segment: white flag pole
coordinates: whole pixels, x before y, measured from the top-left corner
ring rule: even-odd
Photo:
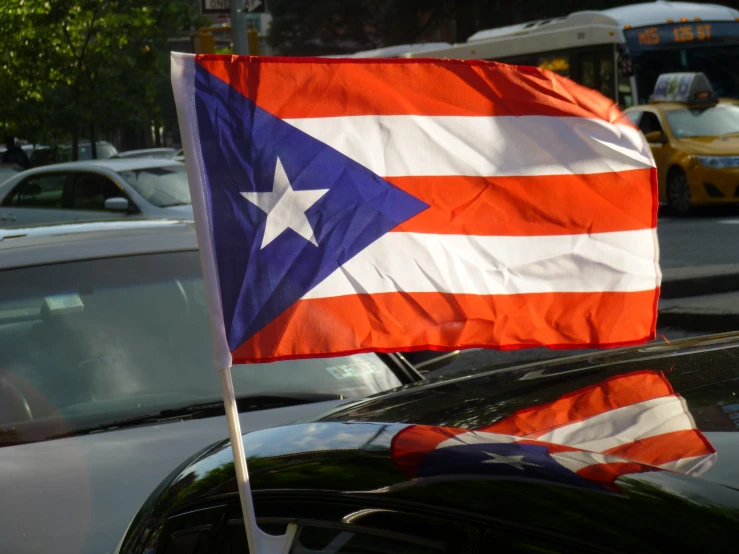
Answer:
[[[260,530],[256,521],[237,403],[233,386],[231,371],[232,359],[225,329],[218,275],[207,207],[204,192],[205,174],[202,160],[200,139],[197,130],[197,115],[195,109],[194,81],[195,77],[195,55],[172,52],[171,61],[171,77],[185,157],[197,238],[198,242],[213,343],[213,361],[219,373],[241,505],[250,554],[288,554],[297,529],[294,524],[289,524],[284,536],[269,535]]]
[[[247,537],[249,552],[257,554],[288,554],[298,527],[294,524],[289,524],[285,534],[281,536],[268,535],[259,529],[256,520],[246,458],[243,443],[243,436],[241,432],[239,416],[233,385],[230,367],[219,371],[228,426],[241,505]]]

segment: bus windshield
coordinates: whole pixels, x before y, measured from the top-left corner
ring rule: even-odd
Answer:
[[[647,103],[660,74],[676,72],[702,72],[706,74],[714,89],[720,97],[739,98],[739,42],[738,44],[703,47],[646,51],[634,56],[634,67],[636,75],[638,98],[639,103]]]
[[[739,98],[739,21],[698,21],[658,25],[624,30],[626,46],[632,58],[637,87],[638,103],[647,103],[660,74],[679,72],[704,72],[709,79],[715,91],[722,97]]]

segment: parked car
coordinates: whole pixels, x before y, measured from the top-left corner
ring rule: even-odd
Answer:
[[[137,216],[192,219],[192,211],[187,175],[183,165],[168,159],[116,159],[58,164],[32,169],[18,174],[0,186],[0,225],[20,224],[25,225],[49,222],[95,220],[110,218],[125,218]]]
[[[22,168],[14,164],[0,164],[0,184],[1,184],[18,173]]]
[[[739,523],[739,404],[737,397],[739,332],[728,335],[626,349],[419,383],[340,407],[313,421],[246,434],[244,438],[258,523],[264,532],[282,535],[290,524],[298,530],[290,553],[501,552],[509,553],[662,552],[734,551]],[[230,443],[222,441],[185,461],[157,488],[133,520],[117,551],[126,554],[247,552]]]
[[[220,381],[211,361],[212,346],[195,232],[188,222],[125,220],[83,223],[0,232],[0,491],[0,552],[74,554],[111,552],[130,520],[152,490],[179,462],[228,434],[221,397]],[[399,356],[363,354],[348,357],[234,366],[233,379],[244,430],[253,430],[276,426],[321,413],[349,400],[420,380],[421,376]]]
[[[133,150],[116,153],[112,158],[150,158],[173,159],[177,152],[175,148],[151,148],[147,149]]]
[[[73,149],[71,144],[63,144],[54,146],[37,146],[33,151],[29,153],[31,167],[36,167],[58,163],[69,162],[73,160]],[[106,141],[97,141],[95,144],[96,148],[94,154],[91,141],[80,141],[78,144],[78,161],[84,161],[96,159],[108,159],[117,154],[117,150],[114,145]]]

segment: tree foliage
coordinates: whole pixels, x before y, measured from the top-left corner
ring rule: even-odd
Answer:
[[[102,132],[158,118],[160,109],[157,102],[163,76],[168,75],[167,38],[190,26],[192,3],[188,0],[10,0],[4,0],[0,18],[0,90],[3,100],[0,124],[6,131],[37,141],[58,139],[71,136],[88,136],[92,129]]]
[[[269,5],[273,18],[269,36],[270,43],[282,54],[305,55],[340,54],[392,44],[415,42],[430,22],[448,11],[450,4],[447,0],[315,0],[271,0]]]
[[[273,19],[269,39],[271,44],[279,53],[291,55],[315,55],[338,54],[393,45],[430,41],[462,42],[478,30],[515,24],[538,19],[560,16],[583,10],[599,10],[645,1],[639,0],[533,0],[513,2],[509,0],[269,0],[269,6]],[[724,0],[723,4],[739,6],[739,0]],[[715,0],[701,0],[708,3]]]

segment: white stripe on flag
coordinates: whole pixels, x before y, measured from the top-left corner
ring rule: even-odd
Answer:
[[[700,476],[713,466],[717,457],[716,453],[713,453],[704,455],[687,458],[681,458],[658,466],[663,469],[694,476]]]
[[[566,468],[574,472],[578,471],[592,465],[620,462],[621,460],[598,453],[585,451],[572,451],[568,452],[562,452],[550,454],[552,458]]]
[[[469,176],[515,176],[605,173],[653,167],[654,162],[647,144],[639,131],[626,125],[611,124],[601,120],[572,117],[526,116],[501,116],[493,117],[393,115],[389,116],[359,116],[287,119],[288,123],[330,146],[383,177],[464,175]]]
[[[485,295],[499,295],[554,292],[629,292],[655,289],[659,284],[659,274],[655,264],[656,248],[652,229],[609,233],[542,236],[492,236],[438,235],[414,233],[387,233],[330,275],[307,294],[306,299],[337,297],[346,295],[397,292],[434,292]]]
[[[681,398],[674,396],[665,396],[608,411],[580,421],[561,426],[541,435],[536,434],[529,436],[531,439],[565,445],[586,450],[601,452],[641,439],[678,431],[694,429],[694,424]]]
[[[511,443],[516,442],[518,439],[512,436],[493,433],[474,431],[463,433],[450,438],[438,444],[436,448],[441,448],[453,446],[458,446],[461,444],[469,445],[474,444],[488,444]]]

